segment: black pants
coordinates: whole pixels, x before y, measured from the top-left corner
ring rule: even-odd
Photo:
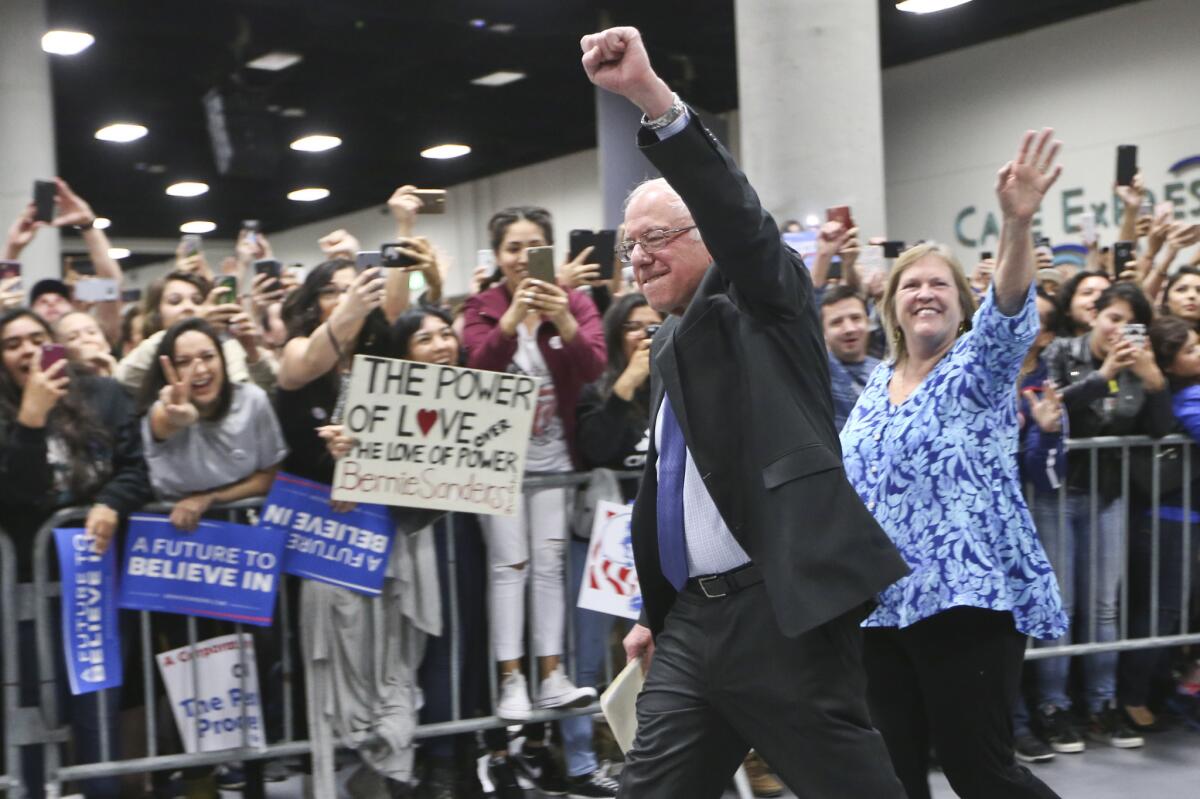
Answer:
[[[1011,710],[1017,697],[1026,638],[1015,629],[1011,614],[972,608],[954,608],[905,628],[868,628],[865,632],[864,652],[871,716],[886,741],[893,765],[910,799],[929,799],[928,770],[931,743],[936,748],[942,767],[954,791],[963,799],[1018,799],[1022,797],[1058,797],[1051,789],[1014,761]]]
[[[902,799],[904,793],[892,770],[882,738],[870,724],[865,699],[865,678],[861,663],[860,612],[848,614],[795,638],[785,637],[779,629],[763,583],[723,598],[711,600],[682,591],[656,640],[656,650],[645,686],[637,701],[638,733],[621,776],[622,799],[704,799],[720,797],[750,747],[756,749],[800,799]]]
[[[1192,524],[1186,559],[1185,554],[1184,525],[1180,522],[1161,518],[1159,526],[1158,581],[1154,582],[1153,565],[1154,557],[1151,519],[1142,517],[1131,535],[1129,545],[1129,638],[1148,638],[1151,634],[1151,607],[1153,592],[1158,591],[1157,624],[1156,635],[1163,636],[1178,634],[1185,601],[1194,602],[1200,583],[1200,524]],[[1139,706],[1148,704],[1155,681],[1169,683],[1169,647],[1122,651],[1119,662],[1119,693],[1123,704]],[[1184,566],[1189,559],[1191,564],[1190,597],[1182,597]]]

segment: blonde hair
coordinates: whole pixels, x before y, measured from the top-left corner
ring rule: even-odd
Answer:
[[[880,315],[887,336],[890,353],[897,364],[903,362],[907,356],[906,345],[895,308],[896,296],[903,273],[927,256],[934,255],[940,258],[950,269],[957,291],[963,321],[955,337],[971,329],[971,321],[976,308],[975,297],[961,264],[950,248],[935,242],[926,242],[912,247],[903,252],[892,266],[881,302]]]

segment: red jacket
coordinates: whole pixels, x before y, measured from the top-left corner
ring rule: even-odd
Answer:
[[[539,349],[547,365],[556,391],[558,410],[573,463],[576,469],[582,468],[576,444],[576,407],[583,387],[599,378],[606,367],[606,349],[601,319],[592,299],[577,290],[568,293],[568,306],[578,325],[578,333],[571,342],[564,342],[552,322],[543,322],[537,330]],[[464,307],[464,342],[468,355],[467,365],[472,368],[502,372],[508,370],[517,349],[517,337],[507,337],[500,328],[499,321],[511,304],[511,294],[503,282],[468,299]]]

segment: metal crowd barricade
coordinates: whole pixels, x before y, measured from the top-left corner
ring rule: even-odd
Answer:
[[[139,612],[142,653],[142,675],[146,717],[146,756],[113,761],[106,726],[101,722],[101,762],[61,766],[58,748],[69,739],[62,721],[57,694],[58,627],[51,611],[58,589],[49,572],[53,528],[81,523],[88,509],[74,508],[59,511],[39,530],[35,544],[33,616],[36,622],[37,652],[41,681],[41,705],[35,734],[27,729],[14,738],[14,726],[17,686],[12,642],[16,640],[14,561],[9,540],[0,535],[0,583],[3,605],[3,652],[7,777],[9,795],[21,797],[19,759],[15,754],[16,741],[44,745],[48,799],[59,798],[63,782],[313,754],[315,796],[333,797],[332,750],[338,744],[325,728],[310,729],[311,740],[294,740],[293,667],[289,643],[291,617],[284,585],[280,585],[278,623],[282,628],[284,739],[266,746],[186,754],[158,753],[154,654],[150,634],[150,613]],[[1129,639],[1128,578],[1129,515],[1122,518],[1120,632],[1117,641],[1096,642],[1094,618],[1084,642],[1028,649],[1029,659],[1200,643],[1200,633],[1189,634],[1193,553],[1190,545],[1191,477],[1192,440],[1184,435],[1157,439],[1142,437],[1074,439],[1067,441],[1068,451],[1090,453],[1090,523],[1094,529],[1100,511],[1099,451],[1118,448],[1121,453],[1121,495],[1129,505],[1130,491],[1130,450],[1146,446],[1153,452],[1151,513],[1152,559],[1151,635],[1138,639]],[[1159,532],[1158,513],[1161,503],[1161,455],[1174,446],[1183,447],[1184,558],[1180,631],[1165,635],[1157,629]],[[449,574],[451,662],[451,721],[418,726],[413,736],[417,739],[476,732],[509,725],[494,716],[463,718],[459,674],[461,655],[458,639],[459,612],[453,562]],[[527,476],[523,490],[579,486],[591,480],[590,473]],[[598,704],[567,711],[534,711],[531,722],[551,721],[599,712]],[[251,499],[212,509],[231,513],[259,508],[262,499]],[[456,516],[450,513],[447,526],[447,557],[455,558]],[[567,612],[567,662],[573,662],[573,613]],[[497,679],[489,641],[487,671],[493,702]],[[1065,522],[1068,491],[1064,483],[1058,493],[1060,525]],[[196,619],[188,617],[188,643],[194,648],[197,640]],[[573,568],[568,541],[564,568],[568,576]],[[1095,572],[1096,546],[1093,538],[1088,567]],[[611,658],[605,657],[605,680],[613,677]],[[147,506],[150,512],[169,512],[170,505]],[[1093,578],[1091,596],[1086,598],[1093,606],[1097,587]],[[536,662],[529,656],[529,674],[536,674]],[[537,613],[534,602],[528,601],[529,614]],[[575,607],[575,597],[567,596],[568,608]],[[97,713],[105,712],[102,700]]]
[[[69,740],[60,706],[58,665],[61,642],[53,600],[59,596],[60,586],[50,572],[54,527],[79,526],[87,516],[88,507],[58,510],[39,530],[35,540],[33,598],[40,690],[39,723],[40,734],[24,736],[23,743],[43,745],[47,799],[58,799],[66,782],[169,770],[308,755],[314,758],[313,780],[315,797],[334,796],[332,748],[342,742],[333,740],[327,728],[310,729],[311,740],[294,740],[295,713],[292,703],[293,666],[288,642],[292,634],[286,587],[280,583],[277,622],[282,628],[282,647],[284,739],[257,749],[246,746],[247,728],[242,724],[243,747],[211,752],[160,754],[158,750],[158,697],[155,680],[156,670],[149,612],[138,611],[142,656],[141,669],[146,731],[146,756],[116,760],[111,757],[113,748],[104,719],[108,697],[102,694],[98,701],[100,761],[63,766],[59,748]],[[454,569],[451,562],[449,590],[451,629],[445,632],[451,636],[451,721],[418,726],[413,736],[415,740],[509,726],[494,715],[462,718],[460,678],[461,663],[457,631],[459,619]],[[590,480],[590,472],[527,477],[524,489],[580,486]],[[587,707],[560,711],[535,711],[529,722],[553,721],[573,716],[599,713],[598,702]],[[260,509],[262,497],[213,507],[210,514]],[[455,514],[447,515],[447,553],[454,559]],[[195,617],[187,617],[187,636],[194,655],[198,637]],[[10,683],[8,672],[11,657],[4,658],[6,697],[16,692],[15,676]],[[496,677],[489,644],[487,669],[494,703]],[[9,552],[0,549],[6,576],[16,566]],[[5,653],[17,651],[7,646],[11,613],[4,612]],[[142,509],[147,512],[169,513],[171,504],[154,504]],[[612,679],[611,661],[606,657],[605,680]],[[572,569],[569,545],[564,569]],[[572,629],[568,628],[567,647],[573,648]],[[193,686],[198,687],[195,671],[197,660],[193,656]],[[574,597],[567,597],[568,609],[575,607]],[[568,625],[572,624],[574,614],[567,612]],[[242,625],[235,624],[236,634],[242,634]],[[240,706],[244,721],[247,705]],[[0,547],[7,541],[0,536]]]
[[[25,794],[22,779],[20,745],[24,732],[21,722],[24,717],[20,711],[18,616],[15,548],[7,533],[0,528],[0,665],[3,677],[3,693],[0,697],[0,712],[2,716],[4,747],[4,771],[0,778],[0,789],[13,799],[23,799]]]
[[[1074,643],[1051,646],[1029,647],[1026,659],[1033,659],[1152,648],[1200,643],[1200,633],[1190,633],[1190,609],[1193,573],[1196,555],[1191,546],[1191,514],[1194,507],[1191,489],[1194,441],[1188,435],[1172,435],[1161,438],[1145,436],[1101,437],[1069,439],[1065,442],[1067,453],[1087,453],[1089,478],[1088,505],[1088,597],[1076,597],[1076,608],[1085,606],[1090,608],[1088,629],[1071,631]],[[1120,498],[1123,509],[1119,547],[1120,571],[1118,635],[1115,641],[1098,641],[1096,611],[1098,592],[1098,531],[1101,509],[1100,452],[1120,451]],[[1158,628],[1158,612],[1162,597],[1160,582],[1162,483],[1162,464],[1166,456],[1177,456],[1181,459],[1182,483],[1179,493],[1183,524],[1180,602],[1180,618],[1177,632],[1166,634]],[[1129,636],[1129,551],[1135,530],[1131,530],[1131,514],[1133,510],[1149,512],[1151,544],[1149,588],[1150,592],[1149,613],[1150,635],[1138,638]],[[1131,451],[1148,448],[1151,454],[1149,503],[1135,502],[1131,486]],[[1066,539],[1070,536],[1068,502],[1070,491],[1064,478],[1056,494],[1061,547],[1058,552],[1047,551],[1054,563],[1062,563],[1067,556]]]

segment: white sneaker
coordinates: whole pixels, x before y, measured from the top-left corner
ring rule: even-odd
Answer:
[[[540,709],[583,707],[593,702],[598,697],[595,688],[577,688],[566,675],[564,669],[560,666],[553,670],[551,674],[541,681],[536,706]]]
[[[528,721],[533,713],[525,678],[520,672],[514,671],[503,676],[499,690],[500,696],[496,706],[496,714],[498,718],[507,721]]]

